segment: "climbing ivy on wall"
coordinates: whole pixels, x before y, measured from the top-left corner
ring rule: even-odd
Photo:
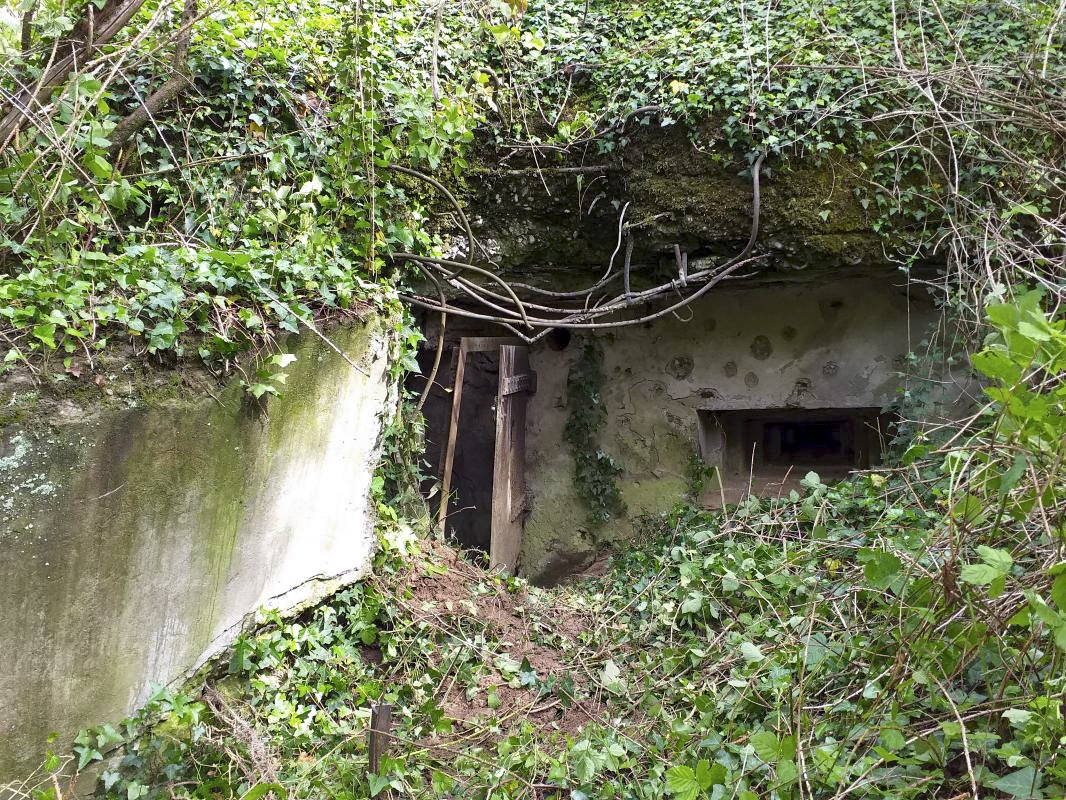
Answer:
[[[600,435],[606,422],[607,410],[601,394],[603,351],[597,340],[589,339],[581,349],[580,354],[569,370],[567,381],[567,403],[569,412],[564,435],[573,455],[575,484],[579,496],[589,509],[591,523],[598,525],[607,522],[612,515],[625,512],[617,479],[622,470],[610,455],[600,447]]]
[[[57,86],[49,125],[24,123],[8,137],[3,128],[24,73],[35,75],[72,21],[48,4],[27,12],[22,47],[3,38],[7,27],[0,24],[0,61],[10,64],[0,79],[0,371],[57,354],[67,369],[92,371],[97,354],[113,342],[132,342],[139,353],[170,359],[193,354],[227,376],[239,355],[326,316],[342,318],[387,297],[393,281],[389,252],[431,250],[421,182],[389,171],[393,163],[442,176],[452,169],[478,118],[463,86],[449,79],[440,98],[429,91],[428,60],[397,59],[397,49],[426,47],[426,34],[412,40],[410,15],[319,0],[255,3],[226,0],[185,29],[174,6],[164,11],[151,2],[70,82]],[[172,70],[160,68],[156,57],[171,50],[184,58],[188,85],[127,139],[120,134],[128,117]],[[185,0],[195,18],[196,1]]]

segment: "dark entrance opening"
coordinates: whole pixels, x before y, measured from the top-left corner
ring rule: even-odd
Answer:
[[[448,506],[445,529],[459,548],[487,556],[490,544],[495,432],[495,419],[498,376],[498,354],[491,352],[477,352],[466,355],[463,391],[458,424],[459,434],[455,440]],[[453,387],[450,382],[455,372],[446,359],[438,383],[427,399],[424,411],[426,426],[426,480],[423,487],[424,495],[434,494],[430,501],[431,511],[436,514],[439,497],[441,472],[452,410]],[[427,362],[426,372],[433,353],[426,353],[419,358]],[[454,357],[455,344],[448,355]]]
[[[765,422],[762,427],[762,442],[764,461],[767,465],[788,466],[799,464],[811,465],[852,466],[856,459],[855,436],[854,426],[849,418],[829,420],[798,420]]]
[[[439,465],[423,485],[424,495],[436,500],[435,519],[448,536],[461,547],[487,557],[487,566],[514,574],[517,568],[525,516],[530,509],[530,496],[525,483],[525,429],[528,397],[536,391],[536,375],[530,368],[528,348],[514,337],[462,336],[450,347],[450,388],[438,380],[429,391],[425,408],[428,466]],[[412,381],[408,388],[424,388],[424,381]]]
[[[487,555],[490,545],[495,435],[496,396],[500,361],[496,353],[478,352],[467,355],[458,428],[461,434],[456,437],[451,485],[451,493],[446,528],[464,549],[474,549]]]
[[[877,408],[704,410],[698,412],[701,454],[706,465],[717,467],[720,480],[705,499],[708,503],[735,502],[747,493],[774,494],[796,488],[808,472],[814,471],[824,480],[841,479],[853,470],[868,468],[879,463],[882,442],[891,420]]]

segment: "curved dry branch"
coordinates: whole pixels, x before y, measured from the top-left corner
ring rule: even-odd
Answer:
[[[447,306],[442,300],[436,303],[421,295],[400,295],[407,301],[419,307],[470,318],[495,322],[510,327],[521,323],[527,328],[559,328],[589,330],[624,327],[653,321],[689,305],[740,268],[757,260],[750,257],[758,236],[761,217],[761,169],[766,153],[760,153],[752,167],[752,223],[747,242],[741,252],[721,266],[685,276],[685,285],[704,283],[698,290],[663,309],[631,319],[602,322],[593,321],[631,307],[634,303],[650,302],[669,292],[681,293],[681,277],[635,294],[627,289],[622,295],[609,301],[579,310],[538,305],[534,307],[556,317],[530,317],[511,285],[492,272],[446,259],[400,253],[397,257],[440,269],[450,282],[477,302],[497,313],[483,314]],[[447,268],[468,269],[486,275],[502,285],[509,298],[447,273]],[[611,275],[610,267],[606,276],[585,294],[586,306],[593,292]],[[515,310],[499,304],[509,300],[515,304]],[[537,338],[520,334],[528,342]],[[428,275],[430,270],[422,269]]]

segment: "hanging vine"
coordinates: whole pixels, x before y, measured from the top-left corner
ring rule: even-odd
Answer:
[[[617,481],[622,471],[613,458],[599,446],[600,435],[606,422],[607,410],[601,394],[603,352],[598,342],[590,338],[582,348],[580,354],[569,370],[567,381],[567,402],[569,413],[564,434],[573,454],[575,485],[579,496],[589,509],[591,523],[598,526],[606,522],[614,515],[624,513],[625,507]]]

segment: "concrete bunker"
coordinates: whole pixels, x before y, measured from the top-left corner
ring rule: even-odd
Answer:
[[[750,491],[762,495],[788,494],[811,470],[830,481],[878,463],[894,421],[884,410],[900,395],[906,358],[938,315],[934,305],[904,282],[894,283],[883,274],[841,277],[831,281],[750,281],[721,287],[693,304],[688,314],[664,317],[649,324],[598,331],[553,332],[527,344],[517,337],[506,339],[525,346],[537,389],[525,394],[526,418],[520,441],[522,474],[511,511],[518,529],[516,571],[541,583],[549,583],[592,562],[605,548],[623,546],[640,514],[667,512],[690,488],[694,456],[718,470],[722,484],[707,480],[701,501],[710,506],[737,502]],[[499,428],[500,377],[488,359],[468,354],[446,528],[455,539],[483,549],[491,528],[490,489],[483,480],[499,446],[485,431]],[[594,524],[575,486],[575,460],[563,431],[572,412],[566,378],[590,338],[602,347],[602,398],[607,416],[598,444],[622,469],[617,481],[627,509],[604,525]],[[456,355],[464,339],[488,341],[506,331],[492,324],[456,316],[449,319],[441,367],[426,407],[430,485],[441,488],[442,449],[446,446],[454,390]],[[439,316],[429,312],[423,319],[428,342],[421,358],[427,373],[436,347]]]

